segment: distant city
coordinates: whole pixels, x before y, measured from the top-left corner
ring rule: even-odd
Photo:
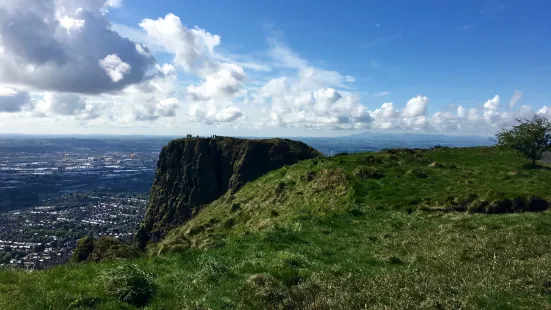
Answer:
[[[155,174],[157,158],[162,147],[175,137],[60,137],[13,135],[1,135],[0,140],[0,266],[14,266],[29,269],[45,268],[67,261],[71,255],[77,240],[89,234],[96,237],[107,236],[130,241],[143,216],[148,197],[148,193]],[[410,134],[402,135],[378,134],[362,134],[341,138],[293,138],[309,144],[328,156],[340,153],[366,152],[395,147],[426,148],[437,145],[446,146],[468,146],[493,144],[487,137],[458,137]]]

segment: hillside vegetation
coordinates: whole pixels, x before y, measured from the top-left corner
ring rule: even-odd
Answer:
[[[527,309],[551,308],[551,213],[546,210],[551,199],[551,168],[533,165],[510,152],[489,148],[436,148],[429,150],[397,150],[311,159],[272,171],[235,191],[229,192],[202,208],[190,221],[172,231],[160,242],[147,247],[149,255],[131,260],[110,260],[100,263],[70,264],[43,271],[27,272],[16,270],[0,270],[0,309],[134,309],[144,305],[148,309]],[[130,281],[141,287],[140,304],[117,295]]]
[[[148,241],[158,242],[171,229],[185,222],[199,211],[201,207],[215,200],[225,193],[237,191],[245,184],[272,170],[296,163],[302,160],[314,158],[323,155],[316,150],[301,142],[285,139],[250,140],[227,137],[216,137],[214,138],[187,138],[174,140],[162,149],[158,160],[156,174],[151,191],[150,201],[143,224],[138,233],[138,243],[140,248],[144,248]]]

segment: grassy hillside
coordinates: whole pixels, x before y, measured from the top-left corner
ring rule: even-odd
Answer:
[[[155,286],[155,293],[147,305],[148,309],[447,309],[542,309],[551,307],[551,212],[521,212],[541,209],[551,198],[551,168],[531,168],[527,162],[513,154],[493,148],[437,149],[424,151],[400,151],[347,155],[310,160],[274,171],[246,185],[234,195],[228,194],[208,205],[187,224],[174,230],[160,243],[148,249],[150,256],[134,260],[61,266],[47,271],[29,272],[6,270],[0,272],[0,309],[135,309],[131,304],[116,300],[105,287],[109,272],[132,263],[150,275]]]

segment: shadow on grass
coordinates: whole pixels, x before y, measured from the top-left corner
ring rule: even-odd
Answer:
[[[526,170],[551,170],[551,166],[550,168],[549,166],[544,164],[545,165],[529,163],[523,165],[522,168]]]

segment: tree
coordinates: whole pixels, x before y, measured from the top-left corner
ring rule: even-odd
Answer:
[[[541,159],[545,153],[551,150],[551,124],[547,118],[538,116],[536,116],[531,120],[516,120],[520,123],[509,130],[504,129],[496,135],[498,146],[516,151],[523,156],[531,160],[534,165],[537,160]]]

